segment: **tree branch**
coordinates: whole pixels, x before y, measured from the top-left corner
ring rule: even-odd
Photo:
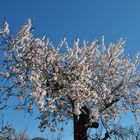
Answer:
[[[100,113],[112,106],[113,104],[119,101],[120,101],[121,98],[115,98],[117,99],[113,99],[110,103],[106,104],[104,108],[100,110]],[[112,90],[110,94],[112,94],[117,90],[123,85],[123,80],[119,85]]]

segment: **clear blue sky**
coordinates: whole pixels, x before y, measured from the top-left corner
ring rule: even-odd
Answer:
[[[68,40],[71,45],[75,38],[79,37],[80,41],[87,40],[91,41],[97,38],[100,38],[102,34],[104,34],[106,43],[113,42],[118,40],[122,37],[127,37],[126,50],[132,56],[136,52],[140,50],[140,0],[0,0],[0,24],[5,20],[9,22],[12,33],[18,30],[20,26],[26,22],[27,18],[31,18],[33,21],[33,25],[35,28],[35,35],[44,36],[42,35],[47,34],[50,39],[56,43],[68,33]],[[39,135],[43,136],[48,135],[49,132],[45,132],[45,134],[42,134],[34,127],[37,126],[37,122],[33,121],[27,117],[24,117],[22,112],[16,113],[7,111],[5,117],[19,129],[27,128],[31,137]],[[69,125],[64,134],[64,139],[71,140],[72,138],[72,131]]]

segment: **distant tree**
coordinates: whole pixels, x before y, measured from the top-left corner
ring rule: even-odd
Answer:
[[[6,122],[5,124],[3,115],[1,115],[0,120],[0,139],[4,139],[2,140],[6,139],[10,139],[11,137],[15,132],[15,130],[10,123]]]
[[[0,125],[0,140],[28,140],[29,138],[26,130],[18,132],[19,131],[16,131],[12,125],[13,124],[11,124],[8,122],[5,123],[4,120],[4,118],[2,114],[0,120],[1,120]]]
[[[115,140],[140,140],[140,127],[138,128],[132,127],[126,128],[128,127],[118,127],[115,131],[114,129],[114,133],[113,130],[111,135],[114,139]]]
[[[14,140],[29,140],[29,136],[27,132],[27,130],[23,130],[18,132],[17,130],[11,137],[11,139]]]
[[[114,126],[116,120],[124,113],[130,110],[138,120],[137,114],[140,110],[140,73],[137,68],[140,61],[138,53],[135,57],[133,61],[124,52],[124,48],[125,40],[121,39],[115,44],[111,43],[107,48],[105,45],[103,36],[100,44],[98,40],[91,43],[84,41],[82,45],[79,45],[79,38],[74,43],[73,48],[70,48],[65,38],[64,38],[57,47],[49,40],[44,37],[43,38],[33,37],[32,31],[31,20],[28,20],[27,24],[23,26],[19,32],[15,35],[11,34],[7,23],[6,22],[0,33],[1,49],[1,58],[0,78],[1,82],[0,93],[0,108],[2,109],[7,106],[10,98],[18,99],[18,102],[15,108],[17,110],[23,109],[30,113],[33,111],[33,107],[37,105],[40,112],[39,118],[41,122],[39,128],[43,131],[46,127],[49,127],[51,131],[55,131],[57,128],[63,130],[63,128],[60,128],[59,122],[66,122],[73,118],[74,140],[88,140],[87,132],[88,128],[93,128],[97,129],[101,125],[105,128],[106,132],[104,139],[105,140]],[[67,50],[63,51],[64,45]]]
[[[111,129],[109,133],[108,132],[104,133],[103,130],[104,129],[99,129],[101,130],[97,131],[94,133],[93,134],[89,132],[88,135],[89,140],[106,140],[106,139],[110,140],[114,139],[112,140],[139,140],[140,138],[140,127],[133,127],[135,126],[128,127],[124,126],[126,127],[118,125],[117,125],[115,126],[113,126],[115,127]]]

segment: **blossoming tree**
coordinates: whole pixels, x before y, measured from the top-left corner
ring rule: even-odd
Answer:
[[[87,140],[87,132],[88,128],[94,128],[96,129],[102,126],[106,129],[104,140],[108,138],[111,129],[116,125],[116,121],[122,113],[129,111],[133,112],[135,117],[138,119],[138,113],[140,110],[140,73],[137,68],[140,61],[138,53],[132,61],[124,52],[124,46],[125,40],[121,39],[115,44],[111,43],[108,47],[105,46],[103,36],[100,45],[97,40],[91,43],[85,41],[82,45],[79,45],[79,39],[75,40],[73,47],[69,47],[65,37],[58,46],[54,46],[52,42],[45,38],[39,38],[33,37],[31,21],[29,19],[27,22],[16,35],[11,35],[7,22],[0,32],[0,55],[1,53],[0,62],[0,78],[1,82],[0,89],[0,109],[7,107],[10,100],[8,99],[17,100],[15,109],[19,110],[23,109],[30,113],[36,105],[40,112],[40,116],[37,117],[40,119],[40,129],[43,130],[48,126],[52,131],[59,127],[59,122],[67,122],[69,119],[73,119],[74,133],[74,140]],[[62,53],[61,51],[64,46],[67,50]]]

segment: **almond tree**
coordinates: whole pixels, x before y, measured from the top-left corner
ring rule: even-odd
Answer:
[[[66,122],[73,118],[74,140],[87,140],[87,132],[88,128],[94,128],[96,129],[103,125],[108,135],[116,120],[120,117],[122,113],[125,113],[130,110],[138,120],[138,113],[140,110],[140,73],[138,70],[138,65],[140,60],[138,53],[132,61],[128,55],[124,53],[124,48],[125,40],[121,39],[115,44],[111,43],[106,47],[104,43],[104,38],[103,36],[100,44],[99,41],[89,42],[84,41],[82,45],[79,45],[79,39],[75,40],[73,47],[70,47],[67,42],[66,37],[61,41],[59,45],[55,46],[49,39],[44,38],[33,37],[32,30],[31,20],[28,20],[27,22],[16,35],[12,35],[9,30],[8,24],[6,23],[0,32],[1,50],[1,58],[0,78],[1,82],[0,91],[0,108],[8,107],[9,99],[17,98],[17,104],[15,108],[17,110],[23,109],[28,112],[32,112],[33,108],[37,106],[40,112],[40,116],[37,117],[40,119],[40,124],[39,128],[43,131],[47,125],[53,132],[57,129],[64,129],[59,127],[59,122]],[[66,51],[62,50],[66,47]]]

